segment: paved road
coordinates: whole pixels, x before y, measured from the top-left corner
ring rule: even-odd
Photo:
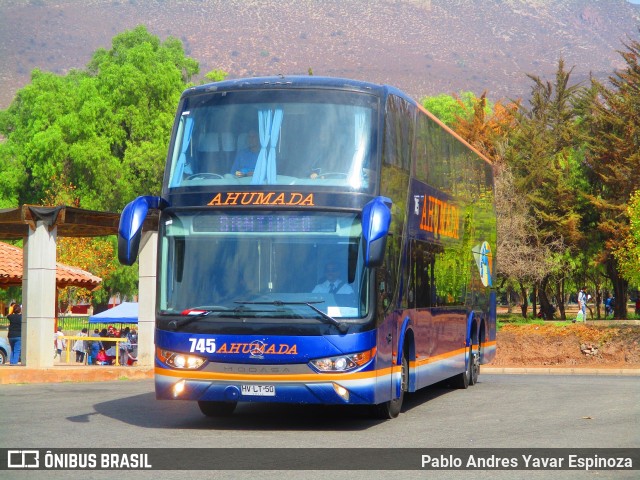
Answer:
[[[636,377],[590,376],[485,375],[478,384],[465,391],[433,387],[408,396],[403,413],[396,420],[380,421],[369,419],[363,412],[342,408],[306,406],[241,405],[229,419],[210,419],[203,417],[194,403],[155,401],[152,380],[80,384],[0,385],[2,412],[0,419],[0,448],[167,447],[263,447],[306,448],[326,447],[504,448],[511,447],[534,448],[542,447],[559,448],[640,447],[640,383]],[[350,478],[414,478],[427,475],[432,478],[551,478],[584,478],[585,472],[514,471],[460,472],[348,472],[343,475],[339,472],[262,471],[259,478]],[[85,472],[29,472],[29,478],[89,478]],[[256,478],[255,472],[217,472],[214,478]],[[135,472],[136,478],[172,478],[177,472]],[[637,478],[637,472],[600,472],[598,478]],[[203,472],[180,472],[179,478],[203,478]],[[94,472],[90,478],[113,478],[116,472]],[[134,472],[118,472],[117,476],[133,476]],[[12,478],[27,478],[22,474]]]

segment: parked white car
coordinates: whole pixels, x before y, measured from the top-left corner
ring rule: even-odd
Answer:
[[[11,351],[11,347],[7,338],[5,337],[0,337],[0,364],[8,363],[10,361]]]

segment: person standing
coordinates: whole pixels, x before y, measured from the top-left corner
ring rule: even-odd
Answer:
[[[17,304],[13,306],[13,312],[8,315],[9,325],[8,338],[12,351],[10,359],[10,364],[15,365],[20,362],[21,352],[22,315],[21,306]]]
[[[55,352],[54,359],[59,356],[62,362],[62,352],[66,346],[66,340],[64,339],[64,335],[60,327],[58,327],[54,335],[54,342]]]
[[[578,294],[578,306],[579,310],[578,313],[577,320],[586,321],[587,316],[586,315],[586,304],[588,299],[587,294],[587,287],[583,286],[580,290]],[[574,323],[577,321],[575,320],[572,322]]]
[[[131,355],[135,358],[137,359],[138,341],[138,334],[136,329],[132,327],[130,334],[130,340],[132,349],[131,350]]]
[[[610,314],[614,313],[612,311],[612,301],[613,299],[611,294],[608,294],[607,297],[604,302],[605,314],[605,318],[607,318]]]
[[[120,332],[120,338],[124,338],[125,340],[121,342],[118,342],[119,352],[119,359],[120,365],[127,366],[127,355],[130,350],[131,352],[131,347],[130,330],[128,326]]]
[[[100,350],[104,347],[99,339],[100,337],[100,333],[98,329],[94,329],[93,335],[91,335],[92,340],[89,341],[89,355],[88,364],[95,364],[97,360],[97,356]]]
[[[86,352],[86,342],[82,339],[78,339],[74,344],[73,349],[76,353],[76,363],[84,363],[85,356]],[[81,337],[88,337],[88,328],[83,328],[78,336]]]

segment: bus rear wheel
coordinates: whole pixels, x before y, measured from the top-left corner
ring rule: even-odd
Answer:
[[[383,403],[374,406],[376,418],[385,419],[392,419],[397,417],[401,410],[405,393],[408,389],[409,370],[407,357],[405,352],[402,357],[401,374],[401,389],[399,397]]]
[[[477,383],[480,371],[480,353],[474,353],[471,350],[470,354],[471,370],[469,385],[474,385]]]
[[[198,405],[201,411],[205,416],[210,417],[223,417],[231,415],[236,408],[237,402],[204,401],[198,401]]]
[[[471,385],[476,383],[479,370],[479,366],[475,356],[473,352],[473,346],[470,344],[468,354],[468,359],[465,371],[453,377],[452,378],[452,387],[460,389],[467,389]]]

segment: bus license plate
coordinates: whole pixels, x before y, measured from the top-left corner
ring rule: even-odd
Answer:
[[[242,395],[255,396],[275,396],[275,385],[241,385],[241,391]]]

